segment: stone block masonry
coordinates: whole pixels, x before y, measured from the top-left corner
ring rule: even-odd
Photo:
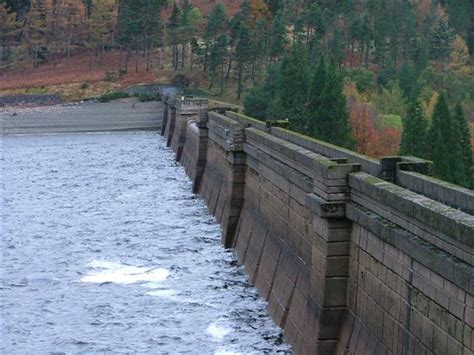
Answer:
[[[472,191],[447,184],[426,175],[430,170],[430,163],[411,157],[390,157],[376,160],[243,115],[236,106],[199,99],[178,99],[171,97],[165,101],[162,133],[193,182],[193,190],[203,198],[222,228],[222,242],[225,247],[234,249],[238,259],[268,305],[268,310],[298,354],[472,354],[474,350],[474,276],[473,260],[474,224]]]

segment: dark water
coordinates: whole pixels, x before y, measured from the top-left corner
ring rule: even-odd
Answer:
[[[172,354],[198,354],[273,353],[289,351],[289,347],[281,339],[281,332],[267,316],[264,302],[260,300],[231,253],[224,250],[219,243],[219,228],[201,200],[190,192],[190,183],[159,135],[152,133],[114,133],[29,136],[8,136],[3,138],[2,235],[2,285],[1,350],[6,354],[113,354],[117,353]]]

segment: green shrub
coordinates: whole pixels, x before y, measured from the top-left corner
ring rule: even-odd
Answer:
[[[140,100],[138,101],[143,102],[156,101],[160,99],[159,94],[147,93],[140,93],[142,94],[137,94],[136,97]]]
[[[402,118],[406,112],[406,101],[402,89],[397,81],[393,81],[384,88],[374,97],[374,102],[379,113],[386,115],[392,114],[401,116]]]
[[[107,71],[105,74],[104,81],[109,82],[116,82],[118,79],[118,74],[114,71]]]
[[[362,93],[373,90],[376,87],[375,76],[372,72],[363,68],[355,68],[347,71],[347,77],[356,84],[357,90]]]
[[[89,88],[90,84],[87,82],[85,82],[81,84],[80,88],[83,90],[85,90]]]
[[[244,110],[245,114],[254,118],[261,120],[265,120],[268,118],[268,114],[269,106],[271,102],[272,98],[270,97],[269,93],[264,87],[260,86],[254,86],[248,93],[244,98]]]
[[[190,85],[192,81],[191,77],[185,73],[176,73],[175,76],[172,81],[173,83],[174,84],[179,86],[183,88],[188,88]]]
[[[107,102],[119,99],[126,98],[130,97],[130,95],[124,92],[111,91],[113,92],[109,92],[99,97],[98,96],[98,101],[101,102]]]
[[[31,88],[26,90],[26,93],[29,94],[44,94],[48,92],[48,90],[45,86],[41,86],[39,87]]]
[[[401,116],[394,114],[388,114],[386,115],[382,115],[381,118],[382,118],[381,121],[382,126],[388,126],[398,128],[403,128]]]

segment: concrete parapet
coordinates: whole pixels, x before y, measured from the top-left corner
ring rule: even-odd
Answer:
[[[405,171],[403,170],[398,172],[397,179],[397,183],[401,186],[422,195],[450,206],[454,208],[459,209],[469,214],[474,214],[474,191],[469,189],[463,188],[417,172],[411,171]]]

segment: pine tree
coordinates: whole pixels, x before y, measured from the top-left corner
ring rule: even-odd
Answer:
[[[240,99],[244,89],[244,75],[248,65],[252,58],[252,51],[253,47],[251,30],[249,22],[251,13],[250,4],[250,0],[244,0],[242,4],[239,12],[234,19],[232,29],[235,48],[235,56],[237,68],[237,99]]]
[[[428,123],[423,111],[423,108],[418,98],[410,98],[409,104],[406,116],[402,118],[403,130],[400,148],[400,155],[416,156],[422,158],[426,156],[426,140],[428,127]]]
[[[141,0],[140,6],[140,10],[142,21],[141,27],[143,28],[141,34],[144,54],[146,54],[146,71],[148,73],[153,64],[152,60],[155,47],[159,46],[163,46],[163,33],[161,21],[161,11],[167,4],[167,0]]]
[[[255,85],[244,98],[244,103],[245,113],[250,116],[261,120],[272,119],[274,106],[274,101],[276,96],[279,71],[279,64],[273,64],[268,67],[265,82],[261,85]]]
[[[283,10],[284,6],[284,0],[266,0],[266,2],[268,5],[271,12],[274,16],[279,12]]]
[[[250,29],[246,25],[242,25],[239,32],[235,56],[237,67],[237,99],[240,99],[242,94],[244,90],[244,76],[247,65],[251,59],[252,46]]]
[[[345,46],[344,39],[342,35],[340,28],[336,28],[333,33],[332,36],[331,40],[329,43],[329,50],[331,59],[340,66],[342,63],[344,59],[345,55]]]
[[[430,152],[432,153],[431,158],[433,161],[433,168],[435,176],[447,181],[461,185],[465,185],[466,181],[463,154],[461,143],[461,134],[458,122],[453,117],[450,113],[445,95],[441,93],[435,107],[432,118],[432,123],[429,134]]]
[[[321,58],[314,70],[312,76],[311,86],[307,97],[308,117],[308,134],[325,141],[344,147],[350,148],[354,145],[349,124],[349,118],[346,106],[346,100],[343,91],[343,83],[342,76],[338,72],[334,63],[330,65],[326,65],[325,60]]]
[[[178,45],[180,42],[180,31],[181,17],[182,15],[181,10],[178,6],[176,2],[174,2],[171,15],[168,21],[169,37],[169,42],[172,47],[172,65],[175,70],[179,69],[178,68],[179,58]]]
[[[309,91],[309,95],[307,99],[308,113],[308,134],[309,134],[315,137],[320,137],[323,135],[321,131],[321,124],[320,120],[322,119],[320,109],[321,109],[323,93],[325,89],[325,85],[327,80],[327,70],[325,61],[323,56],[321,57],[312,74],[310,87]]]
[[[44,0],[32,0],[26,21],[23,31],[23,37],[25,44],[33,53],[33,67],[38,68],[39,61],[43,46],[47,44],[47,36],[48,32],[47,23],[47,12]]]
[[[278,58],[284,53],[287,43],[287,33],[285,21],[284,17],[282,12],[280,11],[273,20],[271,32],[271,41],[270,56],[273,61]]]
[[[306,103],[306,94],[309,88],[308,71],[308,65],[307,54],[304,48],[300,45],[296,44],[292,49],[290,53],[285,56],[281,62],[278,77],[274,112],[278,119],[288,119],[291,129],[304,133],[308,131],[308,125]]]
[[[181,25],[181,41],[182,39],[181,47],[181,68],[184,68],[184,64],[186,60],[186,56],[188,44],[191,43],[194,36],[196,32],[198,24],[201,19],[201,14],[198,9],[192,6],[189,0],[184,0],[182,7]],[[192,62],[192,56],[191,59]]]
[[[105,0],[93,0],[93,10],[87,22],[88,26],[88,35],[89,35],[86,46],[91,49],[89,70],[92,70],[93,54],[93,49],[101,55],[103,54],[105,44],[111,41],[111,28],[113,28],[113,19],[114,5]]]
[[[431,34],[430,39],[430,58],[436,60],[440,60],[442,61],[447,59],[451,50],[451,44],[453,39],[453,35],[451,30],[448,25],[446,19],[440,18],[436,24]]]
[[[209,64],[210,80],[211,78],[210,87],[211,88],[215,81],[219,78],[220,82],[220,94],[222,94],[224,90],[224,67],[228,52],[227,54],[228,36],[224,33],[219,36],[216,41],[212,44],[210,48]]]
[[[81,8],[75,0],[65,0],[63,3],[63,9],[61,25],[62,41],[62,46],[66,52],[66,63],[69,64],[71,50],[71,46],[75,43],[79,42],[83,37],[85,33],[86,29],[86,24],[83,17],[81,13]]]
[[[463,157],[464,166],[467,182],[466,186],[474,188],[474,176],[472,168],[473,166],[473,152],[471,144],[471,135],[469,127],[464,115],[464,113],[461,105],[458,103],[455,108],[455,112],[454,117],[458,124],[460,129],[460,134],[461,136],[460,141]]]
[[[14,44],[15,38],[19,30],[20,26],[16,19],[16,13],[12,12],[9,12],[5,5],[0,4],[0,47],[1,51],[0,62],[8,62],[10,55],[10,45]]]
[[[204,60],[204,71],[207,71],[209,51],[209,49],[213,43],[217,40],[217,38],[221,33],[225,31],[228,22],[228,18],[226,8],[219,2],[213,9],[209,15],[208,22],[203,35],[205,41]]]

